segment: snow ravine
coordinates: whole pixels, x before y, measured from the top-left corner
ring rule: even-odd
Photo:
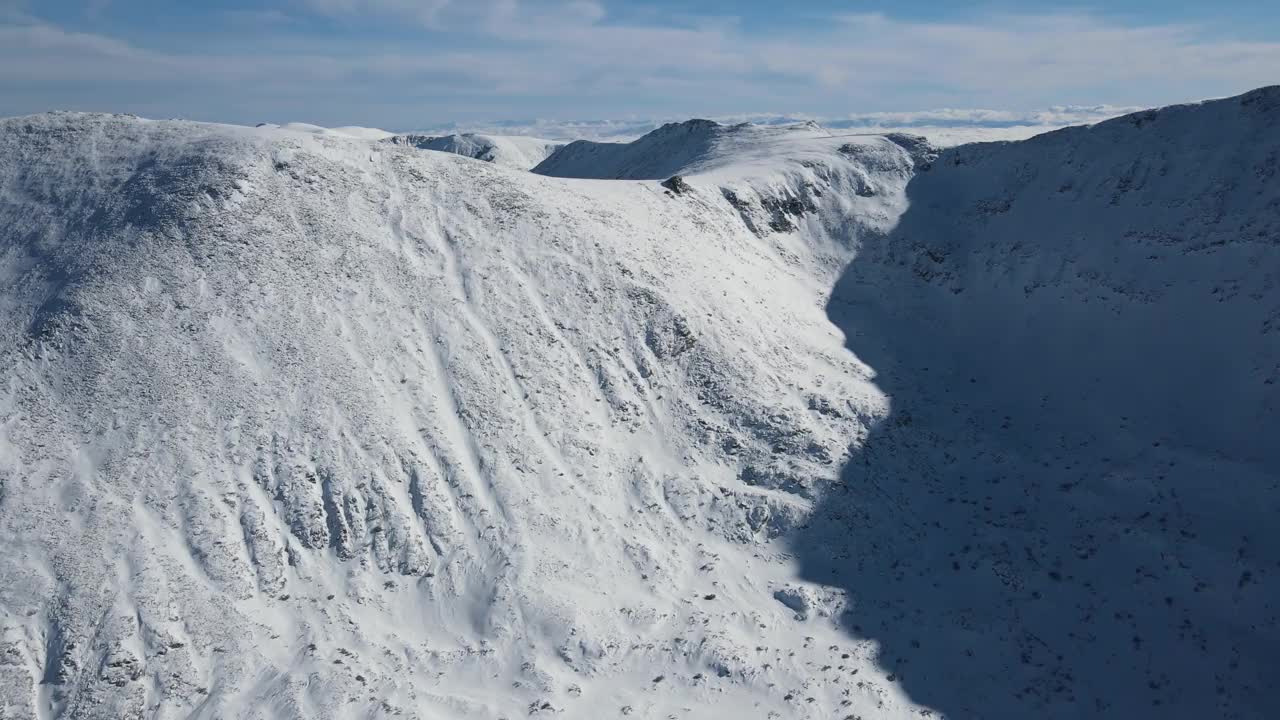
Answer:
[[[1147,113],[1018,142],[936,149],[912,136],[832,136],[819,128],[675,124],[628,145],[566,145],[530,171],[361,136],[69,113],[0,120],[0,718],[605,718],[1270,717],[1277,711],[1279,453],[1280,307],[1280,89],[1232,99]]]

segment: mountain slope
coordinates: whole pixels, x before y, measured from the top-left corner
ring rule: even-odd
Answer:
[[[938,150],[911,135],[835,137],[815,127],[670,125],[628,146],[562,148],[532,173],[343,136],[66,113],[0,121],[0,543],[0,703],[9,717],[923,717],[1269,717],[1280,704],[1273,682],[1279,536],[1268,521],[1280,502],[1276,431],[1279,89],[1143,114],[1021,141]]]
[[[663,179],[681,172],[694,173],[720,166],[741,164],[752,153],[776,162],[783,145],[794,146],[807,140],[828,138],[831,134],[811,123],[784,126],[722,125],[710,120],[692,120],[679,123],[668,123],[631,142],[620,143],[579,140],[562,147],[533,169],[535,173],[557,177],[611,179]]]
[[[466,133],[443,136],[435,136],[411,134],[393,136],[382,141],[387,143],[451,153],[489,162],[502,166],[528,170],[540,163],[566,143],[523,136],[500,136]]]
[[[799,521],[824,478],[833,478],[849,443],[882,408],[879,394],[822,313],[836,261],[790,235],[755,236],[719,191],[667,196],[653,183],[568,183],[454,157],[330,136],[84,115],[9,119],[0,130],[3,322],[0,332],[0,531],[6,712],[17,717],[346,717],[364,715],[507,717],[545,706],[571,717],[597,717],[601,708],[655,718],[677,711],[789,712],[800,691],[818,708],[834,708],[851,683],[806,689],[813,666],[834,662],[875,672],[871,655],[832,626],[800,630],[783,598],[796,581],[776,540]],[[894,143],[870,138],[866,146],[900,190],[911,162]],[[868,217],[887,216],[893,193],[858,199]],[[836,155],[833,173],[865,172]],[[838,412],[817,411],[828,394],[841,398]],[[813,179],[813,168],[782,170]]]
[[[1280,88],[1267,88],[1238,98],[1162,109],[1014,143],[967,146],[945,151],[907,186],[908,209],[886,236],[869,236],[833,291],[827,311],[854,353],[877,370],[876,385],[890,396],[891,414],[877,426],[795,543],[806,578],[843,587],[857,611],[845,620],[851,632],[880,642],[882,656],[912,699],[956,717],[1264,718],[1280,709],[1274,646],[1280,639],[1280,532],[1272,521],[1280,500],[1280,250]]]

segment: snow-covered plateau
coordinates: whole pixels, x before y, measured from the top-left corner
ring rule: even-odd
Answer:
[[[62,112],[0,121],[0,717],[27,720],[133,718],[1125,718],[1273,718],[1280,715],[1280,86],[1222,100],[1144,112],[1022,140],[940,148],[919,137],[692,121],[664,126],[631,143],[556,143],[477,136],[427,138],[293,125],[251,128]]]

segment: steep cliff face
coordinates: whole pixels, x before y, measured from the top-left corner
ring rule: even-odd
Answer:
[[[1277,92],[1268,89],[1236,99],[1145,114],[1020,142],[936,150],[919,139],[685,123],[592,155],[566,146],[531,173],[373,140],[94,115],[49,115],[0,121],[0,599],[0,706],[12,717],[669,717],[1135,716],[1154,709],[1173,716],[1265,717],[1273,707],[1277,535],[1265,521],[1280,499],[1275,451],[1277,346]]]

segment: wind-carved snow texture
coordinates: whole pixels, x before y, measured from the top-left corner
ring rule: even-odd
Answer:
[[[833,136],[817,128],[684,125],[586,159],[579,149],[537,172],[644,180],[565,180],[367,139],[94,115],[46,115],[0,122],[0,544],[0,706],[9,717],[997,717],[1267,717],[1275,714],[1277,562],[1277,429],[1280,92],[1273,88],[1233,99],[1142,114],[1027,141],[937,151],[912,136]]]

